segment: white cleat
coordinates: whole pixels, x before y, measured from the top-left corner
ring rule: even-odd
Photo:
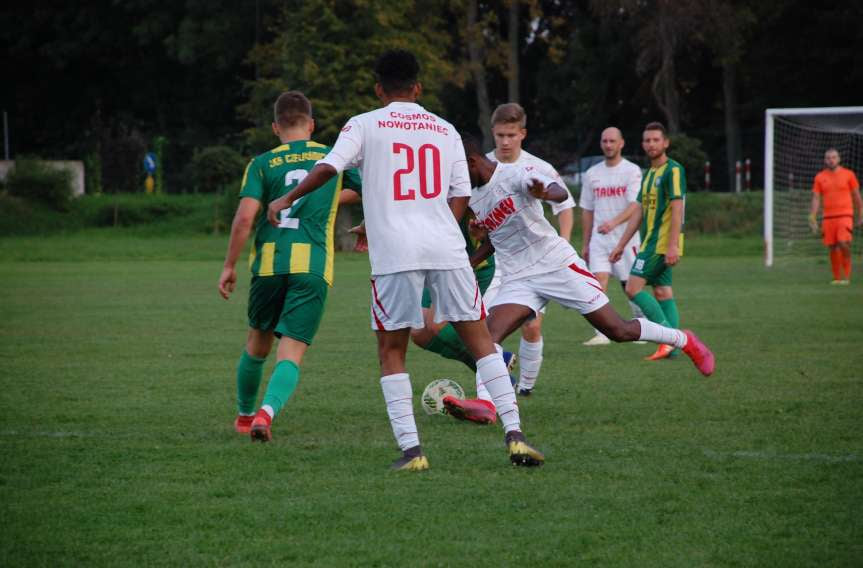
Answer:
[[[582,343],[585,346],[594,346],[609,345],[611,342],[611,340],[605,336],[600,334],[596,334],[590,339]]]

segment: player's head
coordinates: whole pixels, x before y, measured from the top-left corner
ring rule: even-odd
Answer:
[[[415,56],[409,51],[397,49],[385,52],[377,59],[374,69],[376,81],[375,91],[379,98],[386,100],[394,98],[406,98],[414,100],[421,94],[421,86],[418,80],[420,66]]]
[[[839,166],[840,162],[840,157],[839,153],[837,149],[830,147],[825,152],[824,161],[825,165],[828,169],[835,170]]]
[[[274,121],[272,127],[275,135],[281,137],[290,131],[300,130],[309,134],[314,130],[314,121],[312,115],[312,107],[310,102],[304,94],[298,91],[286,91],[279,96],[274,104]]]
[[[645,127],[642,137],[642,146],[649,159],[654,160],[664,155],[670,143],[665,126],[659,122],[650,122]]]
[[[495,154],[498,159],[505,162],[515,161],[520,154],[522,142],[526,136],[526,114],[523,108],[517,103],[507,103],[498,106],[492,114],[491,123],[495,144]]]
[[[482,145],[478,138],[470,133],[462,133],[462,139],[472,187],[477,187],[484,184],[487,180],[483,174],[484,166],[491,163],[486,156],[483,150]]]
[[[615,160],[620,157],[624,144],[624,140],[621,131],[615,127],[607,127],[601,134],[600,146],[604,156],[608,160]]]

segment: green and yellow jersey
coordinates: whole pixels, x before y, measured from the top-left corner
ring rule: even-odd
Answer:
[[[640,232],[642,242],[640,252],[661,255],[666,254],[671,223],[671,201],[677,199],[683,199],[685,204],[686,184],[685,172],[683,166],[671,158],[665,163],[657,168],[651,167],[644,176],[641,189],[638,196],[638,200],[642,205],[642,221]],[[679,239],[679,254],[683,257],[683,225],[681,221],[681,231]]]
[[[251,253],[249,263],[253,275],[262,276],[289,274],[314,274],[320,276],[331,286],[333,281],[334,231],[339,193],[343,186],[361,192],[361,183],[357,170],[346,170],[319,189],[299,199],[289,208],[282,211],[278,228],[270,225],[265,214],[260,215],[256,223],[254,248]],[[260,200],[264,209],[273,200],[287,193],[303,180],[315,164],[329,152],[330,147],[312,141],[300,140],[281,145],[254,158],[248,165],[244,174],[240,196]]]

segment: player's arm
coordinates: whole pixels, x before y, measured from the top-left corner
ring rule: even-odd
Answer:
[[[616,263],[622,256],[623,251],[626,245],[639,229],[642,217],[642,210],[640,206],[629,220],[625,230],[618,243],[609,256],[610,263]]]
[[[257,199],[249,197],[243,197],[240,201],[232,223],[230,238],[224,263],[218,286],[221,296],[227,300],[235,287],[237,277],[235,267],[237,261],[251,233],[256,215],[260,209],[260,203]]]
[[[534,178],[529,180],[528,191],[534,198],[546,201],[551,201],[557,203],[563,202],[569,195],[567,191],[555,182],[547,184],[540,179]]]
[[[268,220],[274,226],[278,226],[279,222],[279,215],[282,210],[291,207],[293,203],[302,197],[318,189],[339,173],[335,167],[325,163],[317,163],[305,178],[292,190],[286,194],[270,202],[267,213]]]
[[[669,266],[674,266],[679,260],[679,242],[682,226],[684,207],[684,203],[682,199],[675,199],[670,202],[671,210],[671,217],[669,231],[668,244],[665,256],[665,263]]]
[[[820,207],[820,197],[819,193],[813,192],[810,208],[808,216],[808,221],[810,228],[813,232],[818,232],[817,215],[818,211]]]
[[[487,238],[480,246],[476,248],[473,254],[471,255],[470,260],[471,267],[474,268],[491,256],[495,250],[490,239]]]
[[[859,186],[852,190],[852,196],[855,206],[857,217],[856,221],[858,225],[863,225],[863,198],[861,198],[861,194]]]
[[[459,196],[455,197],[448,198],[448,204],[457,222],[461,221],[465,214],[468,208],[469,198],[468,196]]]
[[[347,205],[356,204],[361,202],[361,195],[357,192],[351,189],[342,189],[340,193],[338,202],[339,206]]]
[[[623,223],[628,221],[633,214],[634,216],[641,207],[636,201],[628,205],[624,210],[612,219],[600,225],[597,229],[600,234],[607,234]]]
[[[571,241],[571,235],[574,224],[574,219],[573,208],[568,208],[563,210],[557,215],[559,227],[559,235],[567,241]]]
[[[583,259],[588,260],[589,252],[589,245],[591,239],[594,215],[593,210],[586,209],[582,208],[581,219],[582,217],[582,241],[583,245],[581,255]]]

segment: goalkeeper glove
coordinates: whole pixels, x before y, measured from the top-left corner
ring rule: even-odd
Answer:
[[[813,233],[817,233],[818,231],[818,226],[815,213],[810,213],[808,217],[809,226]]]

